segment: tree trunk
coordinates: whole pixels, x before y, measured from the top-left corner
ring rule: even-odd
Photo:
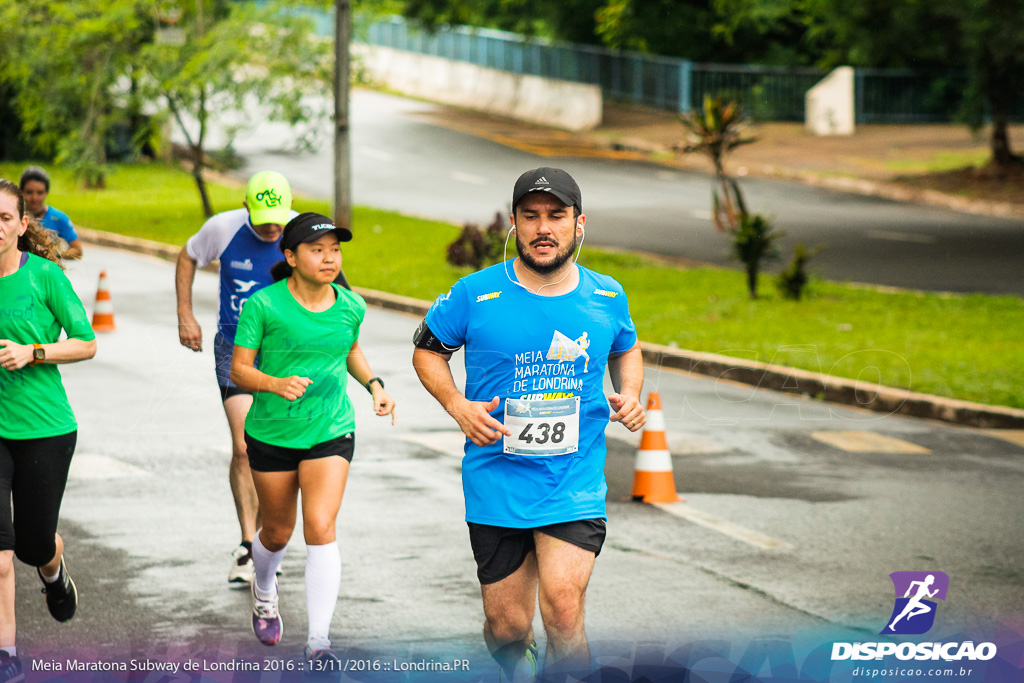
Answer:
[[[758,267],[757,263],[748,263],[746,268],[747,274],[747,279],[749,295],[752,300],[758,298],[757,293]]]
[[[214,214],[213,208],[209,197],[203,173],[204,165],[204,151],[199,147],[193,147],[193,160],[192,173],[201,198],[204,214],[206,218],[211,218]]]
[[[198,114],[199,132],[193,150],[194,155],[193,164],[193,175],[199,191],[205,216],[210,219],[214,214],[213,208],[208,193],[203,174],[203,170],[205,166],[205,151],[204,146],[207,120],[206,97],[205,86],[200,93]],[[197,0],[197,6],[201,19],[201,0]],[[200,22],[200,31],[203,28]]]
[[[985,71],[985,88],[992,118],[991,148],[992,160],[996,167],[997,173],[1001,174],[1017,160],[1011,149],[1008,133],[1008,125],[1012,94],[1016,93],[1014,71],[1004,63],[997,62],[990,52],[986,51],[985,58],[983,62]]]
[[[1008,131],[1008,117],[1005,110],[996,110],[997,102],[992,102],[993,109],[991,143],[992,159],[998,167],[1004,168],[1015,162],[1016,158],[1011,149]]]

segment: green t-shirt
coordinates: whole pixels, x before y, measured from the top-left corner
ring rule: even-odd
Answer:
[[[26,263],[13,274],[0,278],[0,339],[7,339],[19,344],[47,344],[59,341],[62,329],[67,332],[67,337],[86,341],[93,340],[95,336],[82,303],[59,266],[43,258],[29,254]],[[57,365],[46,363],[10,371],[0,369],[0,437],[11,439],[42,438],[67,434],[77,429],[77,422],[68,402]]]
[[[236,331],[235,345],[259,351],[259,370],[273,377],[301,376],[313,380],[299,400],[290,401],[270,392],[256,392],[245,422],[245,431],[256,439],[273,445],[294,448],[307,448],[355,431],[354,412],[346,390],[348,372],[347,355],[358,338],[359,327],[365,315],[366,304],[362,296],[333,284],[337,299],[332,307],[323,312],[311,312],[298,303],[289,290],[285,279],[260,290],[249,299],[243,308]]]

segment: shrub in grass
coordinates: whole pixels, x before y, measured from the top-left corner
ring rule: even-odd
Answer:
[[[802,242],[795,246],[793,259],[786,268],[779,273],[776,282],[777,289],[784,298],[800,301],[809,282],[810,276],[807,270],[807,264],[811,257],[821,251],[824,247],[819,247],[810,251],[806,249]]]
[[[495,214],[494,220],[485,228],[481,228],[475,224],[466,223],[455,241],[448,246],[446,254],[448,263],[454,266],[469,266],[476,270],[496,263],[502,259],[506,237],[503,229],[504,225],[501,212]]]
[[[742,214],[739,219],[739,228],[732,233],[733,255],[744,264],[747,277],[748,292],[751,299],[756,299],[758,275],[764,263],[778,257],[777,241],[783,234],[773,228],[770,221],[760,214]]]

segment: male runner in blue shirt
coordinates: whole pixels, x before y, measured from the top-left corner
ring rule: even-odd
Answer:
[[[20,179],[20,187],[25,200],[26,209],[46,228],[54,232],[68,245],[61,256],[68,260],[82,258],[82,243],[68,215],[55,207],[47,205],[47,199],[50,189],[50,179],[46,171],[38,166],[30,166],[25,169]]]
[[[215,260],[220,260],[220,276],[218,321],[213,343],[217,379],[232,439],[232,458],[229,470],[229,480],[241,532],[241,544],[234,552],[228,578],[230,584],[247,585],[253,578],[251,543],[257,527],[258,502],[250,470],[244,435],[244,421],[253,400],[252,395],[236,386],[229,377],[236,328],[242,308],[252,294],[273,282],[269,268],[281,259],[278,244],[284,225],[298,213],[291,209],[292,197],[289,183],[281,173],[265,171],[256,174],[249,180],[242,208],[222,212],[208,219],[197,233],[189,239],[179,255],[176,271],[176,286],[180,344],[196,352],[202,351],[202,330],[193,313],[192,288],[196,270]]]
[[[647,421],[639,399],[643,380],[643,361],[624,291],[614,279],[574,264],[573,256],[585,233],[579,186],[561,169],[540,168],[524,173],[514,185],[510,233],[515,233],[518,257],[463,278],[435,301],[416,333],[413,362],[421,382],[457,422],[467,438],[463,480],[470,537],[482,588],[485,641],[505,676],[512,679],[521,664],[535,674],[537,653],[531,626],[538,596],[547,638],[546,666],[588,667],[590,657],[582,619],[585,593],[595,559],[605,539],[606,498],[604,429],[610,418],[636,432]],[[467,378],[464,394],[457,389],[449,365],[452,352],[465,345]],[[605,398],[602,385],[606,364],[616,393]]]

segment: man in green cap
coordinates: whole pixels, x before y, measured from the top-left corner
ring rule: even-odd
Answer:
[[[202,330],[193,313],[192,288],[196,270],[219,258],[220,264],[220,299],[217,328],[213,343],[217,379],[232,438],[232,455],[229,478],[241,532],[241,544],[234,551],[228,580],[232,585],[247,586],[253,577],[251,543],[257,527],[258,504],[249,465],[244,435],[244,420],[253,400],[252,395],[236,386],[229,377],[236,328],[243,305],[255,292],[273,282],[269,268],[281,258],[278,243],[284,227],[298,213],[292,210],[292,193],[287,179],[278,172],[264,171],[252,176],[248,182],[243,208],[226,211],[211,217],[187,242],[178,257],[176,272],[177,310],[181,345],[195,352],[202,351]]]

